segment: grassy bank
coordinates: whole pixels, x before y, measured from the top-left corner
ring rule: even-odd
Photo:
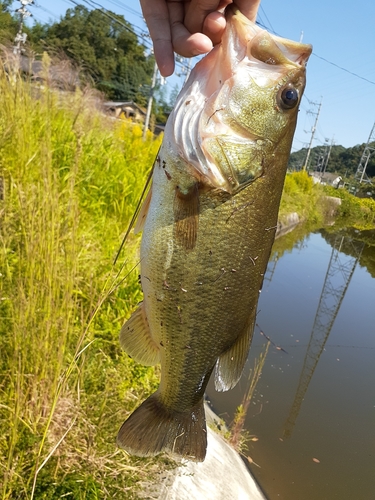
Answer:
[[[330,186],[323,186],[318,184],[314,184],[312,178],[305,172],[303,171],[286,175],[283,193],[280,208],[279,217],[281,221],[285,221],[288,214],[293,212],[297,212],[301,220],[306,222],[309,228],[316,228],[324,226],[327,222],[338,227],[353,227],[361,230],[375,228],[375,201],[371,199],[364,199],[358,198],[349,193],[344,189],[337,189]],[[336,206],[329,197],[341,198],[341,206]]]
[[[36,88],[18,78],[0,74],[0,81],[0,199],[0,467],[2,499],[60,498],[66,495],[76,499],[133,498],[138,481],[149,476],[155,468],[155,460],[131,458],[114,446],[116,430],[140,400],[156,389],[158,379],[156,370],[136,365],[120,350],[117,339],[121,324],[141,298],[137,271],[133,268],[137,262],[135,244],[127,247],[115,267],[112,263],[159,145],[151,136],[143,143],[140,129],[129,124],[114,125],[95,110],[92,92],[63,95],[47,88]]]
[[[319,186],[315,186],[312,180],[306,172],[296,172],[298,173],[287,174],[285,180],[283,192],[280,206],[279,217],[283,222],[286,216],[293,212],[297,212],[301,219],[319,222],[322,217],[322,215],[317,207],[318,201],[322,195],[322,191]]]
[[[334,196],[341,199],[341,204],[334,224],[338,226],[351,227],[361,230],[370,230],[375,229],[375,200],[368,198],[358,198],[348,192],[344,189],[336,189],[325,185],[324,191],[327,196]]]

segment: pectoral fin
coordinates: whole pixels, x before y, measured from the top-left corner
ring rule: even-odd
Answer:
[[[194,184],[185,190],[178,186],[176,188],[174,203],[174,217],[175,221],[174,228],[174,236],[177,243],[182,247],[188,250],[192,250],[195,246],[198,232],[199,214],[199,193],[198,184]]]
[[[150,331],[149,326],[145,312],[143,302],[140,305],[123,326],[120,333],[120,344],[127,354],[132,357],[135,361],[147,366],[151,366],[157,364],[159,361],[159,348],[152,337]]]
[[[235,387],[241,376],[247,359],[252,338],[255,320],[255,311],[254,311],[245,330],[237,339],[230,349],[223,353],[219,358],[216,364],[215,373],[215,389],[220,392],[226,391]]]

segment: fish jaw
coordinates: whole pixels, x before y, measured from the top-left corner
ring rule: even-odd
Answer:
[[[195,66],[185,86],[179,95],[174,109],[167,123],[164,139],[168,144],[170,158],[181,165],[180,171],[187,171],[201,183],[233,193],[264,173],[264,157],[288,134],[285,149],[290,148],[296,124],[298,107],[305,85],[305,67],[312,49],[310,45],[302,44],[271,35],[250,21],[235,8],[229,7],[227,11],[227,28],[221,44],[217,46]],[[287,108],[281,99],[282,93],[291,88],[297,97],[292,107]],[[254,165],[248,170],[248,164]]]

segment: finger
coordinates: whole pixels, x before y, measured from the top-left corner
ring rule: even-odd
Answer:
[[[257,15],[257,14],[261,0],[235,0],[234,4],[239,8],[240,12],[253,22],[255,22]]]
[[[174,56],[172,44],[169,15],[168,9],[164,0],[140,0],[142,11],[153,42],[155,59],[161,74],[165,77],[170,76],[174,70]]]
[[[225,16],[221,12],[215,11],[209,14],[208,14],[203,24],[203,33],[211,39],[213,45],[220,43],[223,34],[226,26]]]
[[[187,8],[186,14],[184,19],[184,23],[187,29],[192,33],[202,32],[205,19],[208,14],[218,9],[221,2],[220,0],[191,0],[191,1]]]
[[[186,30],[180,32],[177,28],[176,30],[176,35],[173,39],[173,47],[175,52],[180,55],[184,57],[191,57],[205,54],[210,51],[213,47],[212,40],[211,42],[210,38],[201,33],[191,34]]]
[[[212,49],[212,42],[207,36],[202,33],[195,33],[193,34],[184,26],[183,21],[184,8],[182,4],[178,2],[168,3],[169,16],[171,28],[172,45],[175,52],[185,57],[190,57],[206,53]]]

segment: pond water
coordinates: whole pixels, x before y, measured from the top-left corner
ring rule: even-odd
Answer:
[[[248,440],[245,456],[250,458],[252,472],[269,499],[298,500],[373,500],[375,496],[375,254],[375,247],[367,244],[375,235],[348,231],[336,233],[322,231],[301,237],[288,235],[276,240],[258,305],[257,325],[245,372],[236,388],[226,393],[217,393],[210,382],[207,393],[215,411],[229,424],[249,385],[249,378],[255,361],[265,349],[268,337],[271,341],[260,378],[246,415],[244,429],[253,440]]]

